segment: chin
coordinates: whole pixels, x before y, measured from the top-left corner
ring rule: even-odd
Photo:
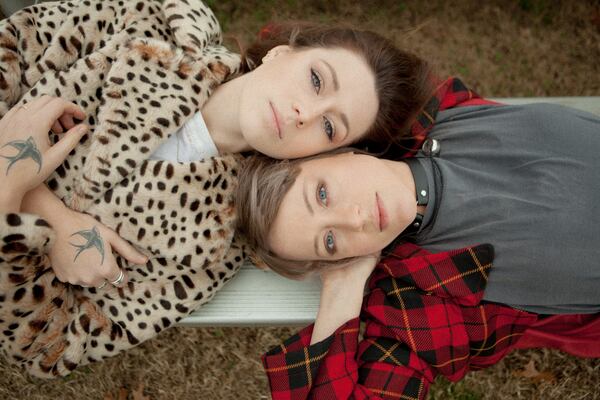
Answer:
[[[274,159],[280,160],[288,158],[287,156],[280,151],[276,151],[276,149],[268,148],[260,148],[256,147],[255,150],[262,154]]]

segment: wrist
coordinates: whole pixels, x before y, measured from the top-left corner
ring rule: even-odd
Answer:
[[[341,306],[352,303],[361,302],[364,294],[364,287],[361,286],[360,288],[353,288],[347,287],[342,290],[333,291],[324,289],[321,293],[320,300],[321,303],[331,305],[337,305]]]
[[[340,275],[338,280],[338,278],[332,279],[328,277],[328,278],[322,281],[322,294],[332,293],[336,293],[363,292],[366,281],[361,279],[348,279],[348,277]]]
[[[356,316],[359,314],[362,303],[364,292],[364,285],[356,286],[347,285],[342,287],[338,286],[334,287],[323,287],[320,299],[320,309],[333,310],[345,317],[352,316]]]
[[[47,220],[53,226],[66,219],[67,215],[70,211],[59,198],[50,191],[46,186],[42,184],[28,192],[24,197],[22,203],[22,211],[29,213],[36,214]]]
[[[332,334],[341,326],[348,321],[354,319],[360,315],[363,297],[363,287],[357,290],[348,288],[338,291],[322,290],[320,302],[314,329],[311,338],[311,344],[317,343],[328,337]]]
[[[23,195],[16,192],[18,191],[10,190],[0,192],[0,212],[7,212],[16,213],[20,211]]]

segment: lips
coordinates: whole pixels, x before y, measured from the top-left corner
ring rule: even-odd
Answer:
[[[379,226],[380,231],[382,231],[387,227],[389,218],[385,209],[383,202],[377,193],[376,194],[376,201],[378,218]]]
[[[282,137],[280,122],[277,112],[274,106],[270,101],[269,104],[272,110],[273,116],[274,121],[277,134],[280,140]]]

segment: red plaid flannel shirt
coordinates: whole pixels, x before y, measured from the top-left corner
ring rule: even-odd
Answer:
[[[384,260],[376,269],[369,282],[370,293],[364,298],[361,319],[365,321],[364,337],[359,343],[359,318],[350,320],[324,341],[310,346],[313,324],[263,356],[263,363],[269,379],[273,400],[312,398],[317,399],[423,399],[435,377],[441,374],[454,381],[461,379],[470,370],[484,368],[497,362],[512,348],[528,326],[536,322],[538,316],[505,306],[481,301],[494,253],[490,244],[432,255],[412,244],[404,243],[396,248],[393,255]],[[458,79],[450,78],[441,84],[411,128],[412,139],[395,152],[405,157],[412,156],[421,146],[434,122],[438,111],[455,106],[493,104],[471,91]]]
[[[263,363],[268,376],[273,399],[425,399],[430,384],[441,374],[453,381],[459,380],[470,370],[479,369],[495,364],[512,349],[527,327],[536,322],[537,315],[517,310],[507,306],[481,301],[493,258],[492,245],[483,245],[431,255],[414,244],[405,243],[398,246],[392,255],[378,265],[369,281],[369,292],[363,301],[361,319],[366,323],[363,339],[359,341],[359,318],[350,320],[324,341],[310,346],[313,324],[263,356]]]

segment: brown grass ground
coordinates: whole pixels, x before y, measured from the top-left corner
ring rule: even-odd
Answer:
[[[265,22],[273,18],[313,19],[326,22],[343,21],[379,32],[394,40],[398,45],[411,50],[435,63],[441,76],[456,75],[485,97],[512,96],[565,96],[600,95],[600,4],[596,1],[553,1],[549,0],[491,1],[397,1],[303,0],[225,1],[209,0],[226,31],[249,41]],[[108,395],[118,397],[119,388],[125,387],[132,391],[140,384],[144,384],[144,392],[150,399],[269,399],[267,384],[260,366],[259,355],[268,348],[293,333],[295,328],[213,328],[207,329],[175,328],[127,353],[102,363],[80,369],[67,378],[50,381],[34,379],[0,360],[0,399],[101,399]],[[555,351],[516,351],[494,367],[482,372],[472,373],[457,385],[439,379],[431,390],[431,399],[600,399],[600,360],[577,359]],[[536,380],[515,376],[532,359],[538,371],[552,371],[555,380]]]

